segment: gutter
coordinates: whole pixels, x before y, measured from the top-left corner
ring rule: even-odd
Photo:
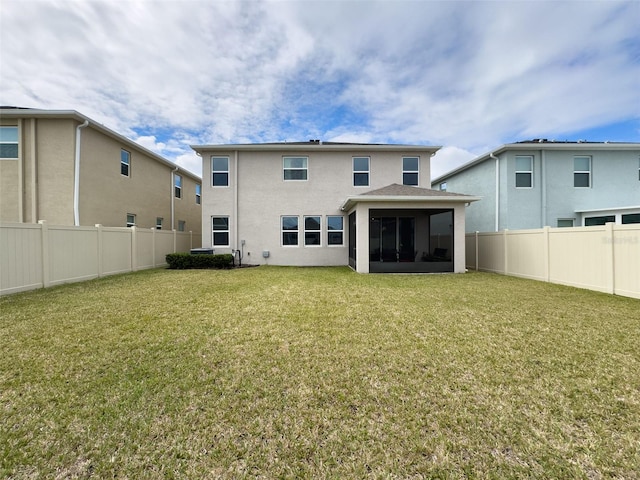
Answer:
[[[82,124],[76,127],[75,162],[74,189],[74,226],[80,226],[79,215],[79,195],[80,173],[81,129],[85,128],[89,125],[89,121],[87,118]]]
[[[495,231],[498,232],[499,230],[500,203],[500,172],[499,157],[495,156],[493,152],[489,153],[489,157],[495,160],[496,181],[495,182],[496,188],[495,215]]]
[[[177,172],[179,167],[177,165],[174,170],[171,173],[170,179],[171,185],[171,198],[171,227],[172,231],[175,230],[174,215],[175,217],[175,193],[174,189],[175,183],[175,172]]]

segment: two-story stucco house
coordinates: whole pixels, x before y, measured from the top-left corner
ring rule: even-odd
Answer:
[[[541,139],[504,145],[432,181],[432,187],[441,191],[464,191],[482,197],[482,201],[473,204],[467,211],[466,228],[468,232],[540,228],[545,226],[558,227],[601,225],[607,222],[624,223],[640,223],[640,143],[576,142],[558,142]]]
[[[2,107],[0,111],[0,222],[35,223],[42,219],[53,225],[112,226],[132,226],[193,232],[199,242],[201,234],[201,179],[151,151],[75,111],[60,111]]]
[[[202,245],[221,253],[235,252],[245,263],[259,264],[313,266],[328,265],[350,265],[359,272],[465,272],[464,256],[465,206],[479,198],[466,195],[438,191],[430,189],[430,159],[439,147],[407,145],[329,143],[313,140],[308,142],[222,145],[195,145],[191,147],[203,158]]]

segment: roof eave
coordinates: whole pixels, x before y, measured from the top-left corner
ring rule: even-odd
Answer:
[[[366,202],[367,203],[408,203],[412,202],[427,203],[469,203],[481,200],[482,197],[461,195],[451,196],[415,196],[389,195],[375,196],[360,195],[356,196],[351,196],[346,199],[340,207],[341,212],[349,210],[358,203]]]
[[[425,152],[433,154],[439,150],[441,146],[412,145],[392,144],[334,144],[312,143],[307,144],[293,143],[290,144],[284,143],[278,144],[237,144],[203,145],[189,145],[193,150],[200,154],[207,152],[221,152],[244,151],[254,152],[265,151],[273,151],[302,152],[311,150],[318,151],[341,151],[362,152],[366,151],[387,152],[401,152],[416,153]]]

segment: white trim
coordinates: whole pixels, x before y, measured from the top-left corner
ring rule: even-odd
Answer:
[[[514,184],[516,189],[534,189],[534,155],[515,155],[514,158],[515,167]],[[519,186],[517,184],[518,174],[530,174],[530,185],[525,187]],[[530,161],[530,170],[518,170],[518,158],[528,158]]]
[[[322,237],[323,227],[322,229],[323,224],[321,215],[303,215],[303,241],[302,245],[305,247],[314,248],[323,247]],[[317,218],[319,221],[319,228],[316,230],[307,230],[306,225],[306,218]],[[318,233],[319,243],[317,244],[306,244],[306,232],[313,233]]]
[[[300,246],[300,220],[299,215],[280,215],[280,246],[284,248],[296,248]],[[294,232],[298,235],[297,239],[297,243],[294,245],[285,245],[283,239],[284,233],[294,233]],[[283,227],[283,218],[296,218],[296,230],[285,230]]]
[[[402,185],[409,186],[420,186],[420,169],[421,159],[419,155],[413,156],[403,155],[402,160]],[[418,164],[417,166],[417,170],[411,170],[405,169],[404,163],[405,159],[413,159],[417,159]],[[411,184],[405,183],[404,178],[405,173],[408,174],[417,174],[417,184]]]
[[[211,215],[211,242],[212,248],[220,247],[221,248],[228,248],[231,243],[230,233],[229,216],[227,215]],[[227,226],[227,230],[214,230],[214,218],[226,219]],[[227,243],[223,245],[221,244],[215,244],[214,238],[216,233],[224,233],[227,232]]]
[[[211,171],[210,183],[212,188],[228,188],[230,184],[230,160],[229,156],[219,156],[211,155],[210,159]],[[226,185],[214,185],[214,175],[217,173],[221,174],[226,173],[227,177],[227,181]],[[227,162],[227,170],[214,170],[214,159],[225,159]]]
[[[309,157],[304,155],[297,156],[293,155],[288,156],[282,156],[283,162],[283,175],[282,177],[284,182],[301,182],[309,180]],[[285,166],[285,161],[288,159],[303,159],[305,162],[305,166],[300,168],[288,167]],[[288,178],[290,179],[285,178],[285,171],[305,171],[305,179]]]
[[[356,188],[367,188],[370,186],[371,168],[371,161],[370,156],[352,156],[352,186]],[[367,177],[367,183],[364,185],[356,185],[355,178],[355,174],[363,174],[366,173]],[[356,170],[355,161],[357,159],[367,159],[367,170]]]

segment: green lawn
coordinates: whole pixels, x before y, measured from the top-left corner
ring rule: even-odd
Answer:
[[[0,477],[5,478],[433,478],[638,478],[640,467],[640,300],[478,272],[461,275],[359,275],[346,268],[293,268],[261,267],[224,271],[183,271],[153,270],[0,298]]]

